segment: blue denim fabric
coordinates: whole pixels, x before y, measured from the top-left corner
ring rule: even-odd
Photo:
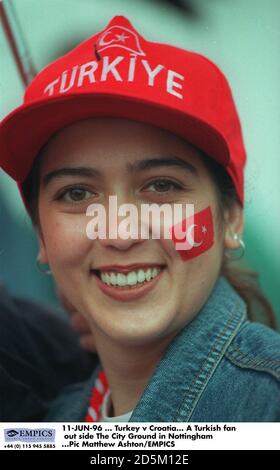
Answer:
[[[247,320],[246,307],[243,301],[225,278],[220,276],[207,302],[192,322],[185,326],[169,345],[145,388],[140,400],[132,413],[130,422],[253,422],[280,421],[280,335],[269,328]],[[83,421],[87,409],[92,386],[100,369],[100,363],[89,380],[70,387],[55,401],[50,412],[46,417],[46,421]]]

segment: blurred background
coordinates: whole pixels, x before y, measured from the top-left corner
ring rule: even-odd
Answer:
[[[246,172],[245,234],[246,252],[245,263],[260,273],[261,286],[278,314],[278,325],[280,321],[280,221],[279,211],[280,195],[279,183],[280,171],[280,25],[280,0],[173,0],[50,0],[0,0],[0,6],[3,13],[3,8],[11,26],[23,65],[23,70],[19,70],[8,41],[4,22],[0,23],[0,119],[21,103],[26,81],[36,72],[83,40],[104,28],[114,15],[125,15],[143,36],[150,40],[161,41],[199,52],[209,57],[222,69],[229,80],[240,115],[248,157]],[[34,233],[14,183],[0,169],[0,279],[12,293],[57,306],[57,300],[50,276],[39,273],[36,267],[37,246]]]

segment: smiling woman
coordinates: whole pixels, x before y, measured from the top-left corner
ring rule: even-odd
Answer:
[[[243,302],[249,298],[249,286],[238,284],[228,267],[225,256],[242,248],[245,152],[239,120],[228,83],[218,68],[202,56],[170,46],[145,41],[124,17],[115,17],[105,29],[42,71],[30,85],[24,105],[5,119],[0,128],[1,163],[4,169],[17,180],[27,209],[37,230],[40,262],[48,263],[61,294],[88,321],[100,362],[88,381],[61,393],[45,417],[49,421],[276,421],[280,419],[279,385],[280,371],[276,364],[280,354],[280,336],[269,328],[250,321],[254,316],[252,306]],[[127,224],[123,224],[124,210],[115,219],[113,235],[105,224],[105,237],[87,237],[88,208],[98,204],[103,209],[101,221],[104,225],[112,210],[112,197],[116,197],[118,208],[123,204],[134,208],[129,222],[132,233],[143,233],[136,230],[143,222],[140,210],[144,205],[158,209],[159,237],[153,238],[150,220],[145,220],[146,236],[127,236]],[[80,67],[94,55],[108,67],[101,82],[93,80],[91,72],[84,73],[82,82],[63,89],[53,87],[51,94],[45,92],[63,70]],[[120,52],[129,56],[133,49],[135,66],[139,55],[146,55],[150,80],[143,80],[141,69],[135,68],[128,84],[120,80],[122,61],[117,59]],[[179,218],[180,238],[174,221],[168,226],[170,237],[165,236],[166,221],[161,217],[160,209],[169,208],[174,212],[179,207],[192,206],[193,212]],[[181,75],[180,93],[171,93],[161,80],[159,63]],[[34,131],[31,141],[24,131],[25,126],[32,123]],[[259,299],[267,309],[272,325],[272,312],[267,301],[259,294]],[[104,48],[104,38],[111,38]]]

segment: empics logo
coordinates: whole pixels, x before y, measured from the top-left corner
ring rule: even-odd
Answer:
[[[97,51],[101,52],[106,49],[113,47],[119,47],[127,50],[133,55],[137,55],[144,56],[146,55],[141,48],[139,38],[137,34],[133,31],[125,27],[121,26],[112,26],[102,33],[97,42],[96,47]]]
[[[14,430],[8,430],[7,432],[7,436],[10,437],[14,437],[18,435],[19,433],[18,431]]]
[[[47,428],[36,429],[20,428],[14,428],[10,429],[4,429],[4,434],[5,442],[12,442],[16,441],[29,442],[55,442],[55,429]]]

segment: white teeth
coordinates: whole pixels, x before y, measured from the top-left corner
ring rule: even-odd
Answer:
[[[134,272],[130,272],[127,276],[127,281],[128,285],[132,286],[135,285],[136,285],[137,281],[137,274]]]
[[[145,274],[143,270],[139,270],[137,274],[137,279],[140,284],[142,282],[146,280]]]
[[[102,282],[106,284],[121,287],[128,287],[128,286],[132,287],[145,282],[148,282],[155,277],[161,272],[162,268],[148,268],[150,269],[143,270],[141,269],[135,272],[136,271],[129,272],[127,275],[122,273],[110,273],[100,272]]]
[[[110,277],[109,281],[110,280],[111,285],[113,285],[113,286],[117,284],[117,277],[115,273],[111,273]]]
[[[125,286],[127,284],[126,279],[126,275],[122,273],[118,273],[117,276],[117,285],[123,287],[121,286]]]
[[[152,271],[152,278],[154,278],[156,276],[158,272],[157,268],[153,268]]]
[[[152,270],[151,269],[149,270],[145,273],[146,275],[146,280],[149,281],[151,280],[152,276]]]

